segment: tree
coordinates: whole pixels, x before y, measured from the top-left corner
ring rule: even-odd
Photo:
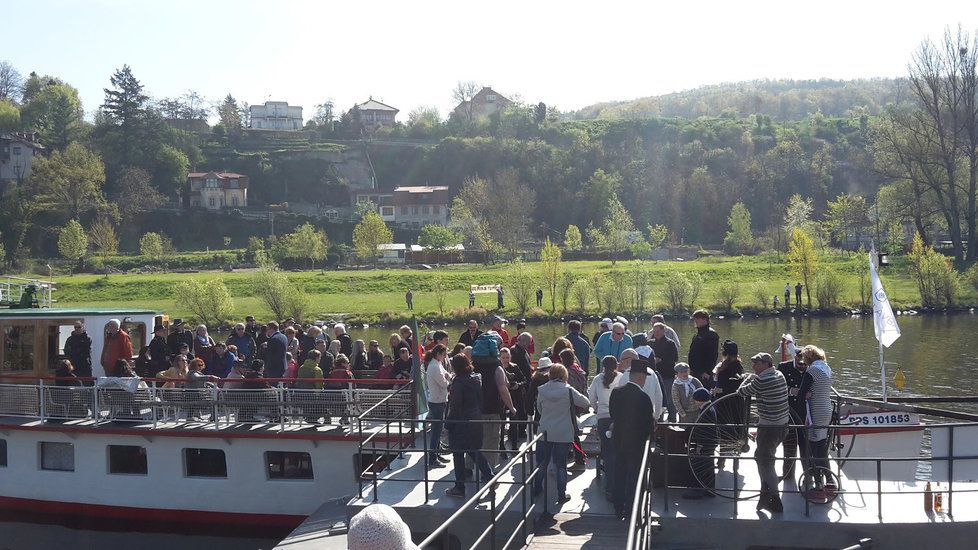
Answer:
[[[788,260],[791,272],[803,282],[806,291],[807,307],[811,309],[811,286],[818,271],[819,253],[811,236],[803,229],[795,227],[788,245]]]
[[[437,108],[433,106],[418,106],[409,113],[408,120],[409,134],[413,137],[432,137],[433,132],[441,125],[441,116]]]
[[[140,238],[139,245],[140,254],[148,257],[155,261],[162,263],[164,255],[163,242],[160,233],[151,232],[146,233]]]
[[[911,249],[907,257],[910,262],[910,272],[916,283],[921,297],[921,304],[925,307],[934,307],[953,306],[959,285],[958,275],[948,259],[929,246],[925,245],[919,235],[915,235]]]
[[[0,133],[6,133],[18,130],[21,126],[21,114],[17,106],[7,99],[0,99]]]
[[[729,229],[724,240],[724,248],[730,254],[751,254],[754,250],[754,239],[751,227],[751,216],[750,212],[742,202],[736,202],[732,208],[728,220]]]
[[[148,108],[149,96],[144,93],[144,86],[136,79],[128,65],[124,65],[121,69],[116,70],[110,78],[111,88],[104,89],[105,97],[102,109],[107,125],[118,130],[118,139],[116,143],[120,149],[121,165],[133,165],[137,154],[136,149],[139,144],[137,138],[145,129],[148,116]]]
[[[21,96],[23,85],[23,80],[21,75],[12,64],[6,61],[0,61],[0,100],[8,100],[11,102],[17,102]]]
[[[609,252],[614,266],[619,256],[630,246],[629,236],[634,230],[634,224],[631,217],[616,195],[612,195],[609,205],[609,214],[603,221],[600,227],[590,225],[587,230],[588,236],[596,247]]]
[[[547,238],[541,253],[541,264],[544,283],[550,293],[551,303],[551,314],[555,314],[556,310],[556,303],[558,286],[564,271],[562,263],[562,253],[559,247]]]
[[[155,209],[163,205],[167,200],[151,184],[151,176],[145,169],[133,167],[127,167],[122,170],[117,179],[116,191],[111,197],[119,207],[122,224],[127,225],[141,213]]]
[[[520,316],[524,316],[529,307],[530,300],[534,285],[534,277],[531,268],[519,258],[515,258],[510,264],[508,271],[509,279],[507,287],[510,295],[517,306],[517,310]]]
[[[372,261],[377,259],[379,255],[378,247],[382,244],[392,243],[393,239],[393,234],[379,214],[375,212],[369,212],[355,227],[353,233],[353,242],[357,255],[361,261]]]
[[[232,296],[222,279],[213,279],[203,282],[198,279],[194,278],[178,283],[173,290],[178,302],[192,312],[200,323],[212,327],[216,327],[222,324],[231,317],[234,308]]]
[[[444,251],[454,247],[461,243],[462,239],[460,235],[452,229],[448,227],[436,224],[428,224],[423,227],[418,240],[418,244],[425,248],[438,251]]]
[[[272,313],[274,318],[283,319],[290,317],[300,320],[309,307],[309,298],[301,289],[290,282],[286,275],[270,260],[260,253],[259,264],[259,269],[254,272],[252,281],[255,293]]]
[[[546,120],[547,116],[547,105],[543,102],[539,102],[534,109],[534,123],[538,125],[542,124]]]
[[[322,103],[315,105],[315,112],[313,120],[319,127],[331,130],[335,115],[334,114],[334,103],[330,98]]]
[[[115,229],[109,221],[103,218],[99,218],[89,229],[89,237],[94,250],[103,262],[110,256],[116,254],[118,250],[118,238]]]
[[[810,219],[813,209],[813,204],[811,199],[804,198],[799,194],[795,194],[790,197],[785,213],[783,227],[787,235],[793,235],[795,229],[800,228],[807,230],[810,223]]]
[[[481,217],[477,217],[465,202],[461,196],[456,196],[453,200],[450,210],[450,220],[449,227],[462,236],[467,246],[477,248],[483,252],[487,263],[493,260],[497,244],[489,233],[486,225]]]
[[[833,201],[828,201],[824,224],[831,237],[848,249],[859,245],[863,231],[869,224],[868,208],[864,197],[843,192]]]
[[[32,170],[32,179],[36,184],[41,202],[51,208],[61,211],[70,218],[78,219],[82,215],[104,204],[104,198],[102,194],[102,186],[105,182],[105,171],[100,157],[78,143],[71,143],[64,152],[54,151],[48,158],[40,157],[35,159]]]
[[[84,229],[77,220],[71,219],[59,232],[58,246],[59,252],[65,259],[75,262],[80,261],[84,256],[88,247],[88,238]]]
[[[473,106],[471,101],[478,92],[480,88],[476,82],[470,81],[465,82],[459,81],[453,90],[452,97],[457,106],[455,112],[460,112],[464,118],[464,121],[470,123],[473,121]]]
[[[512,257],[516,256],[520,243],[528,228],[529,215],[535,207],[536,192],[520,181],[517,174],[514,170],[508,169],[500,172],[490,181],[479,177],[467,178],[452,208],[453,220],[456,216],[455,210],[459,206],[465,206],[459,212],[458,224],[481,235],[477,238],[484,244],[496,241],[506,247]]]
[[[378,208],[376,204],[369,200],[365,200],[367,201],[357,202],[354,208],[354,214],[357,219],[363,219],[368,213],[373,212],[378,212]]]
[[[222,101],[217,110],[220,122],[227,132],[230,137],[238,137],[241,133],[242,123],[242,119],[239,106],[233,95],[229,94]]]
[[[324,260],[328,247],[328,240],[324,231],[318,230],[311,224],[307,222],[300,226],[292,233],[283,238],[288,242],[289,257],[307,260],[309,263],[309,267],[313,267],[315,262]]]
[[[587,278],[581,276],[573,284],[572,292],[578,312],[582,313],[586,311],[589,298],[590,297],[591,287]]]
[[[559,282],[557,291],[560,298],[561,307],[562,312],[567,312],[569,308],[568,307],[573,289],[576,280],[573,274],[569,271],[565,270],[562,274]]]
[[[83,128],[83,110],[77,89],[65,84],[52,82],[33,94],[31,101],[25,105],[22,114],[24,126],[39,132],[41,142],[50,148],[62,150],[79,137]]]
[[[666,226],[659,224],[654,225],[650,224],[647,226],[648,238],[648,243],[653,250],[661,247],[668,237],[668,229]]]
[[[582,235],[580,229],[575,225],[569,225],[565,231],[564,238],[564,248],[569,251],[579,251],[582,247]]]

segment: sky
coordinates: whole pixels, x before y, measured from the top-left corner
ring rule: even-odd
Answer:
[[[978,31],[978,1],[890,2],[862,0],[808,2],[738,1],[519,1],[465,2],[461,1],[151,0],[11,0],[2,12],[18,25],[3,25],[0,59],[11,62],[25,77],[32,71],[60,77],[78,89],[88,116],[102,103],[111,72],[127,63],[153,98],[176,97],[192,89],[214,102],[229,94],[252,105],[275,99],[304,107],[304,117],[311,118],[315,105],[331,98],[340,112],[372,97],[400,109],[399,121],[418,106],[435,106],[445,117],[453,107],[452,90],[459,81],[475,81],[504,95],[569,111],[600,102],[658,95],[710,84],[765,78],[836,79],[903,76],[912,51],[927,37],[939,37],[947,25]]]

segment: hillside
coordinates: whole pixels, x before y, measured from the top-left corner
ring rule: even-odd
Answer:
[[[573,119],[620,119],[662,117],[696,118],[702,116],[729,116],[742,117],[757,114],[769,116],[777,120],[799,120],[817,112],[829,117],[846,117],[854,112],[876,115],[888,104],[904,101],[908,97],[907,80],[886,78],[850,80],[760,80],[712,85],[664,95],[595,104],[568,114]]]

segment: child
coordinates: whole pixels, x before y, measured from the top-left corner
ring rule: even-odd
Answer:
[[[297,375],[298,369],[298,365],[295,360],[292,352],[287,352],[286,355],[287,363],[287,367],[285,375],[286,378],[295,379]]]

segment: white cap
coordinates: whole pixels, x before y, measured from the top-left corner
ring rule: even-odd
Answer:
[[[610,327],[613,322],[612,319],[605,317],[607,318],[603,318],[600,322],[601,325],[606,325]]]
[[[384,504],[372,504],[355,515],[350,522],[347,538],[349,550],[418,550],[419,547],[412,542],[409,528],[393,508]]]
[[[635,350],[641,358],[647,359],[653,356],[653,351],[651,347],[646,345],[635,348]]]
[[[538,362],[537,369],[538,370],[548,369],[552,364],[552,360],[548,357],[541,357]]]

